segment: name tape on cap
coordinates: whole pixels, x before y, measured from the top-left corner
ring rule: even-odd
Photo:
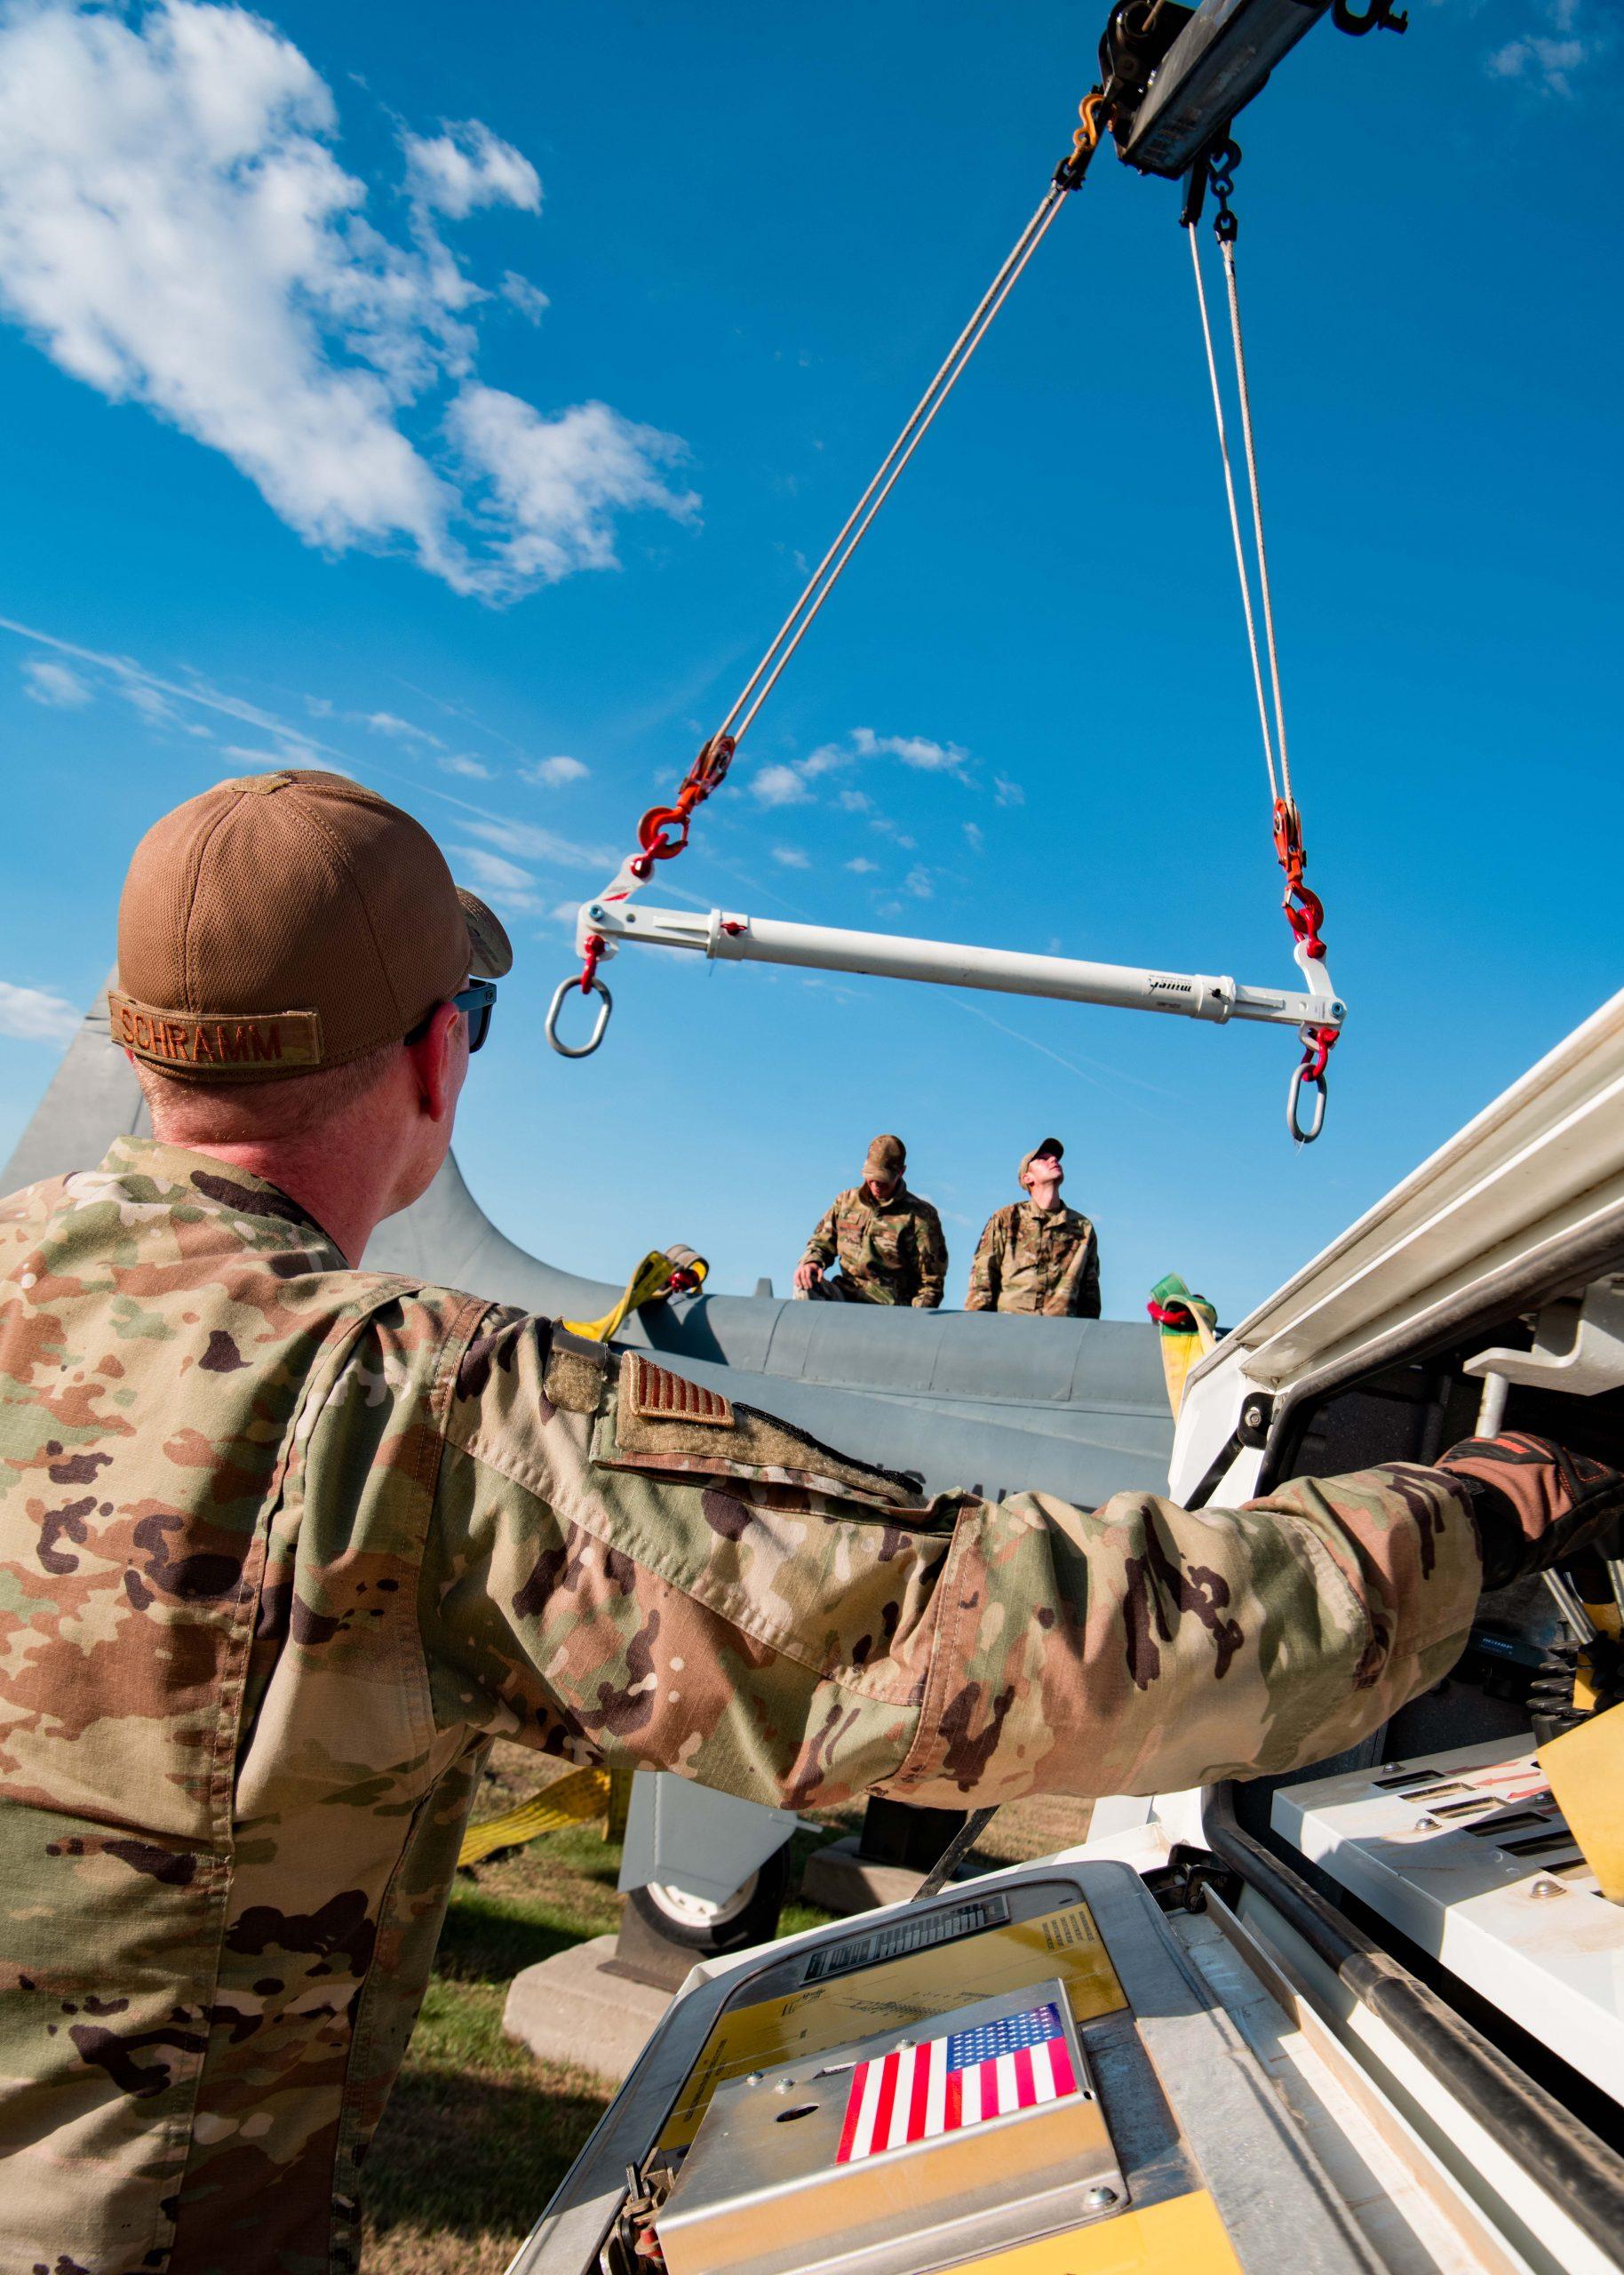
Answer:
[[[108,1000],[113,1041],[158,1068],[230,1074],[266,1074],[280,1068],[316,1066],[322,1063],[320,1016],[313,1010],[229,1016],[203,1015],[149,1006],[110,989]]]

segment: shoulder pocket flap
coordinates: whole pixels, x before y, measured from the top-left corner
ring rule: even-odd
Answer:
[[[855,1461],[782,1421],[678,1377],[634,1353],[623,1361],[617,1398],[599,1420],[593,1432],[591,1459],[601,1467],[781,1483],[881,1509],[920,1509],[925,1504],[918,1477]]]

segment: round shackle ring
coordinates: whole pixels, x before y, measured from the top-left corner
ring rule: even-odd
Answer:
[[[1303,1061],[1294,1069],[1288,1091],[1287,1122],[1292,1138],[1300,1144],[1309,1144],[1318,1138],[1323,1128],[1326,1102],[1326,1086],[1324,1072],[1311,1073],[1310,1061]],[[1301,1100],[1304,1087],[1311,1085],[1317,1094],[1312,1121],[1307,1128],[1302,1127],[1300,1116]]]
[[[613,1007],[611,993],[602,980],[593,976],[587,986],[601,998],[601,1005],[590,1037],[582,1046],[572,1046],[559,1038],[558,1023],[566,1001],[583,991],[580,977],[571,973],[560,983],[553,996],[543,1027],[550,1046],[559,1054],[571,1059],[581,1059],[596,1052],[603,1039]]]

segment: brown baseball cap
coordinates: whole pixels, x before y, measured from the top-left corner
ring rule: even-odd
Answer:
[[[900,1177],[905,1169],[906,1158],[905,1147],[899,1137],[883,1132],[871,1140],[864,1161],[864,1174],[887,1180]]]
[[[497,979],[512,969],[512,948],[501,922],[483,902],[455,884],[440,849],[416,819],[348,778],[317,770],[283,770],[222,782],[163,817],[137,846],[120,898],[117,983],[109,992],[113,1039],[146,1062],[179,1078],[268,1080],[345,1064],[404,1035],[461,988],[469,975]]]
[[[1063,1155],[1063,1145],[1059,1139],[1050,1137],[1043,1139],[1022,1156],[1017,1169],[1017,1183],[1023,1185],[1031,1165],[1035,1160],[1052,1156],[1058,1161]]]

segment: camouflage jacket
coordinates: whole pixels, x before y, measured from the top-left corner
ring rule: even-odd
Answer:
[[[815,1229],[800,1260],[826,1266],[836,1259],[851,1291],[870,1302],[885,1305],[937,1308],[943,1300],[948,1257],[940,1218],[935,1206],[900,1184],[887,1201],[879,1202],[865,1184],[840,1193]]]
[[[489,1736],[499,1733],[569,1759],[647,1763],[797,1809],[841,1801],[874,1784],[926,1803],[1166,1789],[1233,1772],[1282,1771],[1351,1744],[1453,1663],[1478,1594],[1479,1557],[1465,1489],[1440,1472],[1405,1467],[1290,1486],[1245,1511],[1188,1513],[1150,1495],[1122,1494],[1092,1515],[1044,1496],[919,1497],[909,1480],[863,1465],[632,1353],[618,1359],[518,1312],[403,1278],[354,1271],[297,1205],[253,1176],[183,1150],[121,1139],[102,1165],[0,1201],[0,2267],[118,2275],[301,2275],[354,2267],[358,2172],[416,2016]]]
[[[997,1210],[983,1229],[971,1266],[966,1309],[1099,1318],[1101,1312],[1097,1236],[1089,1218],[1064,1206],[1046,1213],[1027,1200]]]

